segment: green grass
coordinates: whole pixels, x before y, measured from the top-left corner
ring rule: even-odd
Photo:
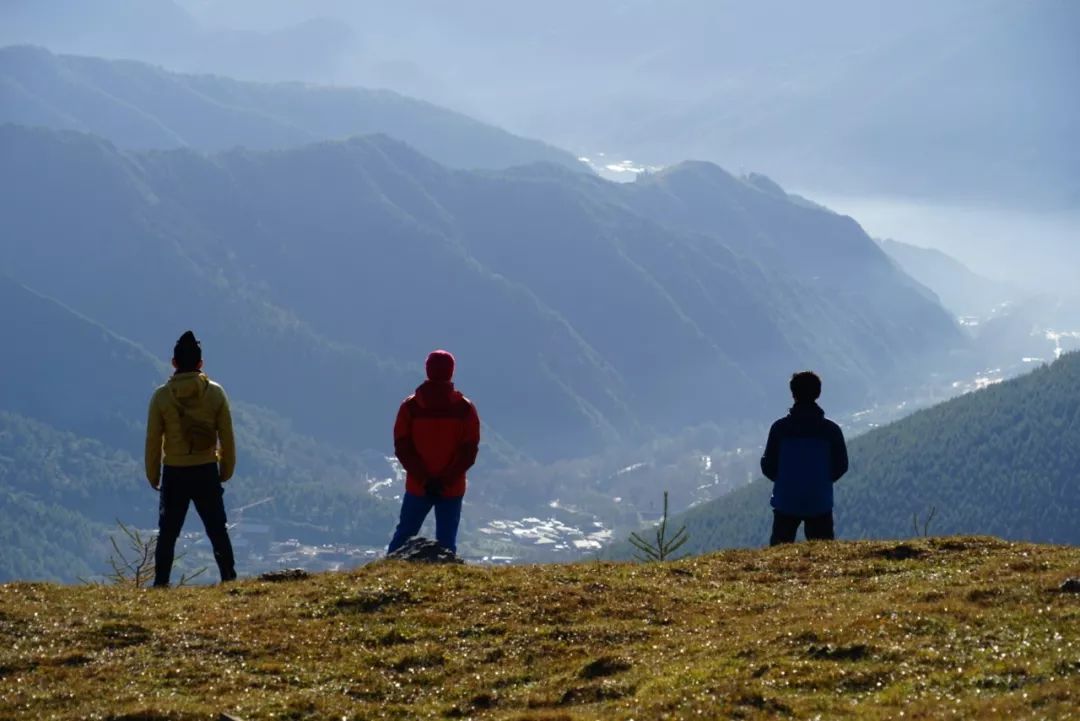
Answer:
[[[1080,706],[1080,594],[1057,591],[1064,578],[1080,574],[1080,549],[1007,543],[990,538],[936,538],[905,542],[844,542],[725,552],[671,563],[646,565],[602,563],[511,567],[427,567],[387,562],[284,584],[247,580],[223,587],[192,587],[162,591],[17,583],[0,586],[0,719],[212,719],[224,711],[246,719],[392,719],[449,718],[533,719],[838,718],[1065,718]]]

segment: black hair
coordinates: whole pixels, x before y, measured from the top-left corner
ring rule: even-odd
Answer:
[[[198,370],[198,366],[202,359],[201,345],[192,331],[188,330],[178,339],[174,347],[173,358],[178,372],[189,372]]]
[[[821,393],[822,385],[820,377],[812,371],[803,371],[793,374],[790,383],[790,389],[794,399],[797,402],[814,402],[820,397]]]

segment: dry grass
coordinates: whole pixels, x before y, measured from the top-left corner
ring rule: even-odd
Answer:
[[[30,584],[0,585],[0,719],[105,719],[133,721],[211,719],[225,711],[246,719],[413,719],[428,718],[557,719],[814,718],[1066,718],[1080,709],[1080,595],[1056,590],[1066,576],[1080,575],[1080,549],[1014,544],[983,538],[949,538],[896,543],[805,544],[760,551],[732,551],[673,563],[648,565],[593,563],[502,568],[414,566],[389,562],[290,583],[241,582],[228,586],[153,591]]]

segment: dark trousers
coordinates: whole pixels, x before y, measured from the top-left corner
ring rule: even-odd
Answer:
[[[429,512],[434,508],[436,523],[436,541],[446,549],[456,553],[456,538],[460,520],[463,498],[459,497],[442,498],[438,497],[420,496],[404,493],[399,522],[388,548],[388,553],[395,551],[410,538],[418,534]]]
[[[156,544],[155,561],[155,586],[168,585],[174,558],[175,545],[183,526],[189,504],[193,502],[211,543],[222,581],[236,579],[235,565],[233,551],[226,527],[227,520],[223,500],[224,491],[216,464],[211,463],[192,467],[164,466],[159,501],[159,531]]]
[[[789,515],[774,510],[774,518],[770,546],[794,542],[799,525],[804,522],[804,533],[807,540],[831,540],[835,539],[833,513],[807,517]]]

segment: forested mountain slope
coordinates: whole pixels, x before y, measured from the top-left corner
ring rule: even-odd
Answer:
[[[102,572],[108,551],[107,536],[117,520],[143,528],[156,524],[157,496],[145,481],[141,455],[147,404],[153,388],[167,377],[165,366],[140,347],[51,300],[0,276],[0,324],[19,333],[6,345],[5,372],[9,380],[0,386],[0,520],[0,581],[21,578],[53,578],[69,580]],[[257,517],[273,525],[281,536],[377,545],[383,543],[392,526],[394,509],[368,493],[369,464],[357,453],[346,453],[299,434],[274,413],[234,399],[233,411],[240,450],[237,476],[227,487],[227,505],[231,510],[264,498]],[[212,359],[207,370],[214,375]]]
[[[452,172],[388,138],[355,139],[275,152],[234,151],[209,157],[187,150],[130,154],[92,136],[8,126],[0,130],[0,207],[9,225],[0,256],[11,275],[144,346],[164,354],[180,328],[195,327],[206,340],[208,357],[235,393],[294,419],[304,432],[361,447],[385,447],[387,416],[419,376],[419,362],[431,347],[445,345],[460,354],[462,386],[477,400],[483,416],[510,446],[544,459],[572,456],[705,421],[723,423],[765,420],[766,397],[782,397],[783,377],[794,367],[815,367],[836,380],[836,401],[852,408],[918,372],[928,357],[964,341],[946,312],[893,264],[851,219],[793,202],[701,163],[682,166],[633,186],[621,186],[549,165],[498,172]]]
[[[913,535],[913,516],[925,521],[934,510],[928,530],[934,534],[981,533],[1040,542],[1080,544],[1080,525],[1075,521],[1080,510],[1080,353],[1072,353],[1023,377],[1001,383],[920,412],[850,441],[851,472],[836,484],[835,515],[838,535],[843,538],[901,538]],[[767,544],[771,519],[769,504],[771,483],[761,479],[726,496],[693,509],[673,519],[675,527],[685,523],[691,537],[686,549],[697,552],[726,547]]]

